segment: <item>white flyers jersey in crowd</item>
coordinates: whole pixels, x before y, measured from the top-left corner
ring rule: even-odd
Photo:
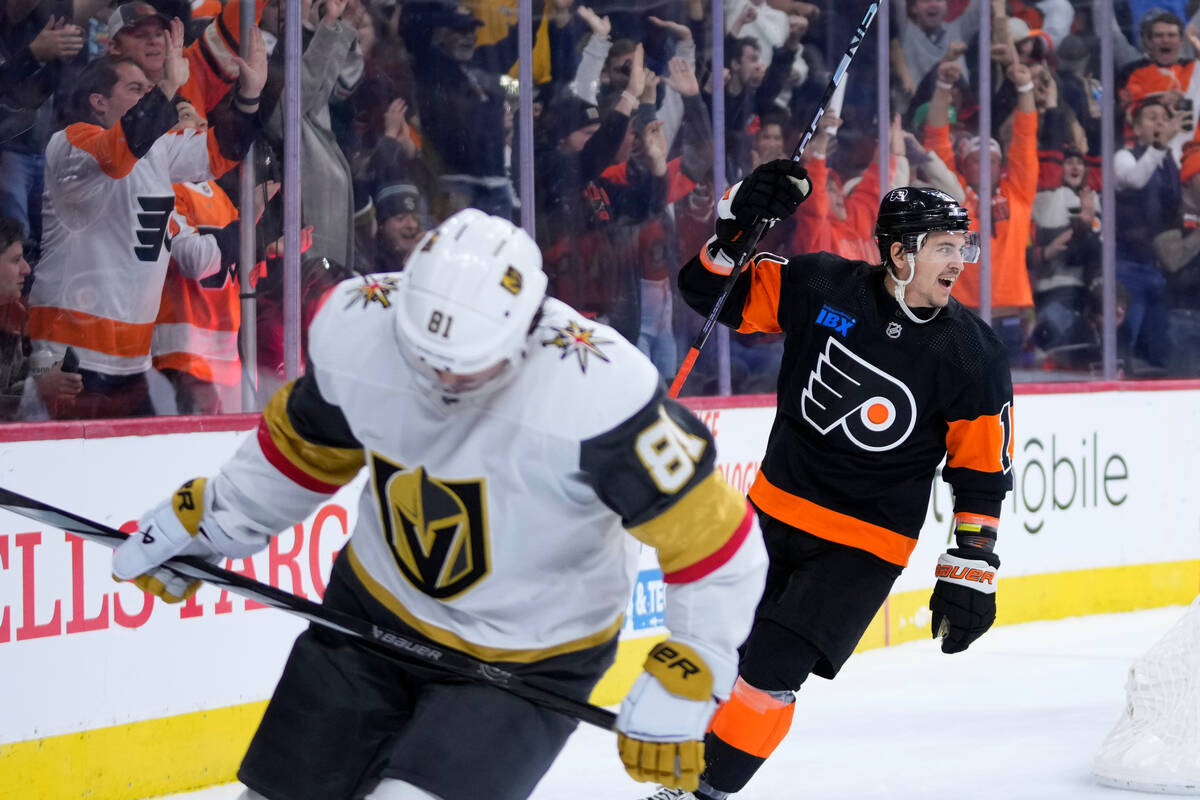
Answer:
[[[447,403],[422,383],[399,351],[394,315],[401,312],[388,297],[397,282],[389,275],[346,281],[332,292],[311,328],[308,374],[280,391],[265,410],[257,437],[248,440],[212,481],[206,502],[225,530],[270,535],[306,515],[365,466],[369,473],[352,539],[343,553],[361,584],[400,619],[433,640],[487,660],[529,661],[602,643],[617,634],[632,589],[639,540],[656,548],[668,587],[666,621],[675,636],[691,637],[730,656],[747,634],[765,576],[765,554],[755,518],[745,499],[715,472],[712,436],[692,413],[667,396],[651,363],[620,335],[551,298],[530,337],[527,357],[511,381],[489,396]]]
[[[134,156],[125,142],[120,125],[107,129],[79,122],[53,135],[47,148],[43,221],[43,247],[30,297],[30,336],[61,356],[68,345],[74,347],[84,368],[111,375],[128,375],[150,368],[150,344],[171,246],[167,227],[176,202],[171,183],[211,179],[210,160],[220,157],[210,152],[208,135],[194,131],[168,133],[158,138],[140,159]]]

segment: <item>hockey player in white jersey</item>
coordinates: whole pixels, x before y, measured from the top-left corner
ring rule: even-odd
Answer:
[[[727,697],[736,676],[736,649],[747,635],[766,572],[759,526],[745,499],[715,472],[713,438],[695,416],[667,396],[652,364],[618,334],[545,295],[546,279],[534,241],[508,221],[468,208],[425,235],[402,272],[346,281],[333,291],[310,328],[307,374],[279,391],[264,410],[259,429],[212,478],[192,480],[142,520],[143,535],[130,537],[114,554],[113,573],[171,601],[197,588],[159,565],[176,554],[242,558],[266,546],[271,536],[305,517],[364,468],[369,471],[353,536],[334,564],[323,604],[496,664],[557,693],[583,701],[613,660],[641,542],[656,548],[666,583],[667,641],[654,648],[618,715],[618,755],[633,778],[694,789],[703,764],[703,736],[718,701]],[[576,722],[496,688],[390,660],[316,626],[300,635],[238,774],[253,799],[513,800],[528,796],[566,741]]]

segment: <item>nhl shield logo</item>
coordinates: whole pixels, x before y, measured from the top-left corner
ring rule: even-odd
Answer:
[[[902,332],[902,326],[899,322],[893,321],[888,323],[885,329],[885,333],[889,338],[894,339],[899,338]]]
[[[433,598],[446,599],[465,592],[489,573],[490,567],[488,534],[484,507],[485,489],[483,479],[450,481],[430,476],[422,466],[410,469],[371,453],[372,482],[385,539],[401,574],[416,588]]]

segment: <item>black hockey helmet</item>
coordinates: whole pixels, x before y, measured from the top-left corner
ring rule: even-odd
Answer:
[[[969,213],[953,198],[940,190],[916,187],[900,187],[887,192],[881,202],[875,230],[875,235],[883,262],[887,265],[892,242],[901,242],[909,252],[916,252],[918,235],[936,231],[968,231],[970,224]]]

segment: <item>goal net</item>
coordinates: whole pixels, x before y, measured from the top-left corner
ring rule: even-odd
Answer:
[[[1131,665],[1126,679],[1126,704],[1121,717],[1101,746],[1093,765],[1093,773],[1099,782],[1111,786],[1147,792],[1192,795],[1200,795],[1200,597],[1196,598],[1182,618],[1146,653]]]

